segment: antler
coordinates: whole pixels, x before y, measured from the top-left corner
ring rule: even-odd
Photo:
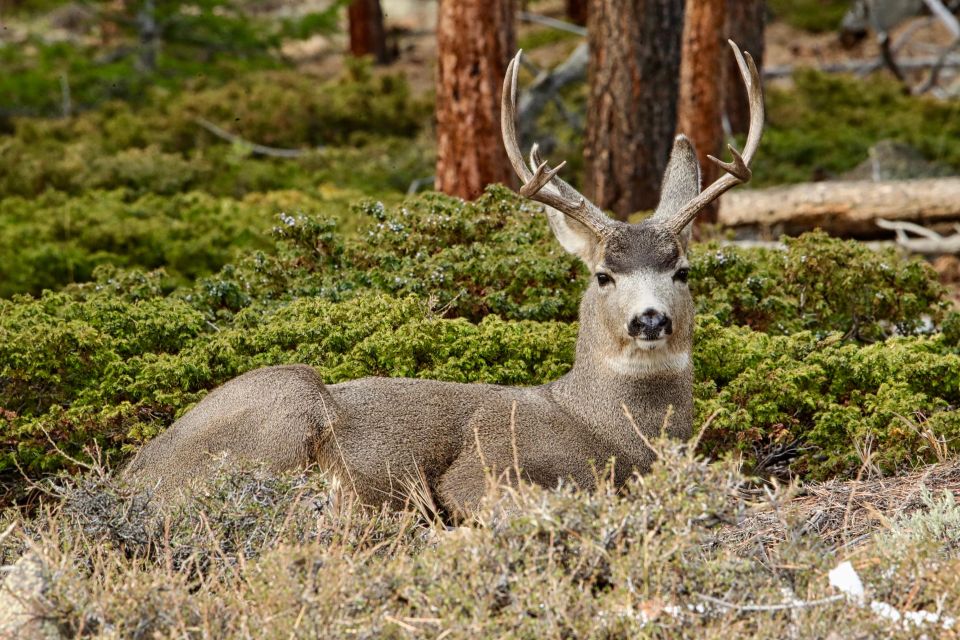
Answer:
[[[750,125],[744,152],[742,156],[733,146],[727,145],[733,157],[733,162],[724,162],[712,156],[707,157],[722,168],[726,173],[685,205],[665,223],[673,231],[678,234],[708,205],[734,186],[748,182],[752,176],[750,165],[761,140],[764,126],[764,106],[762,84],[759,73],[750,53],[742,54],[737,44],[728,40],[735,56],[748,94],[750,110]]]
[[[521,49],[509,64],[505,76],[503,85],[501,113],[502,137],[510,162],[523,183],[519,191],[521,195],[554,208],[584,225],[600,238],[605,238],[611,231],[611,222],[602,211],[557,175],[566,162],[562,162],[554,168],[540,158],[538,145],[534,143],[530,155],[530,168],[525,165],[518,141],[516,127],[516,95]]]

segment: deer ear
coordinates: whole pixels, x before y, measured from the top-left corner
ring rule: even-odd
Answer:
[[[545,208],[550,226],[557,240],[566,251],[580,258],[592,271],[596,267],[598,248],[598,240],[595,234],[584,225],[570,218],[552,207],[546,206]]]
[[[675,139],[671,155],[664,176],[661,192],[661,199],[654,214],[654,218],[669,218],[700,193],[701,188],[700,179],[700,168],[694,146],[686,136],[678,135]],[[685,227],[680,236],[681,241],[686,248],[692,231],[692,222]]]

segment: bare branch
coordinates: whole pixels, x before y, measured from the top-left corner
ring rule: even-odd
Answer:
[[[199,116],[193,119],[196,123],[214,135],[222,139],[235,144],[240,144],[249,148],[254,153],[271,157],[292,158],[299,158],[321,148],[320,146],[313,150],[288,149],[278,148],[262,145],[248,141],[241,137],[225,130],[213,123]]]

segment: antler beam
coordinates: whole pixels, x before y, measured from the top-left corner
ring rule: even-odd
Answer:
[[[673,231],[678,234],[707,206],[734,186],[748,182],[752,176],[750,165],[757,150],[762,136],[765,118],[762,82],[753,58],[749,53],[743,54],[739,47],[730,39],[729,44],[736,58],[748,95],[750,111],[750,124],[745,148],[742,156],[735,148],[727,145],[733,157],[733,162],[724,162],[712,156],[708,156],[709,160],[721,167],[726,173],[680,209],[666,224]]]
[[[507,154],[515,171],[523,183],[519,191],[521,195],[556,209],[585,226],[602,239],[610,235],[612,222],[602,211],[557,175],[566,162],[562,162],[554,168],[540,158],[538,145],[532,145],[529,168],[525,163],[519,145],[517,133],[516,99],[519,68],[522,51],[518,52],[509,64],[504,78],[501,111],[502,136]]]

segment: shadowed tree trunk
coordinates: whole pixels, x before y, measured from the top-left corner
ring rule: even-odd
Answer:
[[[724,39],[726,20],[726,0],[689,0],[684,30],[677,129],[689,137],[695,145],[702,170],[702,184],[707,185],[714,181],[720,169],[706,158],[708,154],[720,158],[724,140],[722,121],[724,93],[723,89],[725,57],[729,52]],[[717,221],[717,204],[713,203],[703,211],[697,219],[698,223]]]
[[[515,52],[514,20],[515,6],[513,0],[440,0],[437,30],[438,64],[436,107],[437,125],[437,151],[436,188],[442,192],[472,200],[480,195],[487,184],[497,182],[511,184],[513,174],[502,143],[500,129],[500,103],[501,87],[508,60]]]
[[[371,54],[379,65],[389,62],[389,58],[387,50],[383,16],[379,0],[354,0],[349,6],[348,13],[349,17],[350,47],[352,55],[359,57]]]
[[[588,25],[590,46],[588,113],[585,150],[587,192],[599,207],[612,210],[618,218],[625,219],[631,212],[654,208],[658,202],[660,185],[676,127],[676,108],[684,9],[684,0],[590,0]]]
[[[726,28],[726,37],[737,43],[744,52],[749,52],[753,57],[759,69],[763,69],[764,39],[764,31],[766,23],[766,0],[728,0],[727,5]],[[728,120],[731,133],[742,134],[747,132],[749,125],[749,103],[735,58],[728,51],[724,51],[724,111]]]
[[[586,25],[588,12],[588,0],[566,0],[566,16],[573,22],[580,25]]]

